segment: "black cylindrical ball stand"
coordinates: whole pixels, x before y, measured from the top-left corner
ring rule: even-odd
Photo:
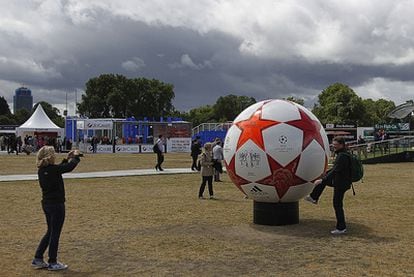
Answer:
[[[298,202],[278,203],[274,203],[258,202],[254,201],[254,213],[253,220],[255,224],[277,226],[285,225],[298,224],[299,222],[299,206]]]

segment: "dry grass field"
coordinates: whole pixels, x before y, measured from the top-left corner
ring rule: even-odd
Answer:
[[[414,228],[414,172],[412,163],[367,165],[364,184],[357,184],[355,197],[348,191],[345,200],[345,204],[349,233],[340,237],[332,237],[328,232],[336,224],[331,204],[332,190],[328,188],[318,206],[300,201],[300,224],[287,226],[261,226],[252,224],[252,201],[244,199],[242,194],[224,177],[225,182],[214,184],[215,193],[219,200],[198,200],[197,195],[200,179],[199,174],[66,180],[67,213],[60,244],[59,258],[70,266],[67,271],[58,273],[31,269],[30,263],[39,240],[46,228],[40,204],[40,189],[36,181],[14,182],[0,182],[0,276],[146,276],[414,276],[414,270]],[[76,171],[135,168],[142,164],[153,165],[153,154],[142,158],[138,155],[114,156],[88,155]],[[34,158],[0,156],[2,175],[22,172],[33,173]],[[189,157],[169,154],[166,159],[166,167],[189,167]],[[15,168],[24,168],[16,172]]]

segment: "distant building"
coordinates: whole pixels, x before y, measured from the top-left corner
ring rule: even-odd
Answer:
[[[20,109],[25,109],[30,112],[32,111],[33,103],[33,97],[31,94],[31,90],[27,88],[23,87],[21,87],[15,90],[15,94],[13,98],[13,110],[14,114]]]

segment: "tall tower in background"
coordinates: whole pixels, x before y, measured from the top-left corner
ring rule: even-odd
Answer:
[[[27,88],[23,87],[21,87],[15,90],[15,94],[13,98],[13,113],[16,114],[17,110],[21,109],[25,109],[29,111],[30,112],[32,111],[33,103],[33,97],[31,94],[31,90]]]

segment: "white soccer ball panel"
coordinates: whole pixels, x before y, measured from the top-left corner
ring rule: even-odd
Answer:
[[[283,123],[270,127],[266,129],[262,132],[263,136],[264,144],[266,152],[277,162],[281,165],[285,166],[295,159],[302,151],[303,135],[303,131],[297,128],[286,124]]]
[[[272,120],[280,122],[284,122],[289,121],[301,119],[299,111],[297,107],[290,102],[281,100],[274,100],[265,104],[262,109],[262,119]]]
[[[293,102],[294,105],[298,107],[298,109],[299,109],[306,113],[311,119],[320,123],[319,119],[310,111],[305,107],[297,103],[295,103]]]
[[[241,187],[242,189],[249,198],[259,202],[279,202],[279,198],[276,190],[273,186],[269,186],[255,183],[248,183],[250,184],[242,185]]]
[[[326,156],[326,157],[329,161],[330,153],[329,141],[325,131],[324,128],[321,128],[320,131],[321,136],[323,140],[324,145],[324,149]]]
[[[233,124],[234,124],[241,121],[249,119],[264,103],[266,101],[262,101],[257,103],[256,103],[250,106],[240,113],[233,122]]]
[[[314,183],[309,182],[304,184],[293,186],[291,186],[286,193],[280,200],[280,202],[293,202],[297,201],[302,198],[311,193],[314,187]]]
[[[241,146],[237,151],[235,155],[235,171],[237,175],[251,182],[255,182],[264,178],[271,174],[270,166],[269,166],[266,153],[260,148],[251,140],[249,140]]]
[[[236,151],[237,145],[240,135],[243,132],[236,125],[232,125],[228,131],[225,138],[223,148],[223,153],[224,159],[228,165],[229,163],[230,165],[231,160],[234,155]]]
[[[296,172],[296,175],[302,179],[309,182],[314,180],[319,177],[324,172],[325,166],[325,153],[324,149],[314,139],[303,151],[300,157],[298,165]]]

